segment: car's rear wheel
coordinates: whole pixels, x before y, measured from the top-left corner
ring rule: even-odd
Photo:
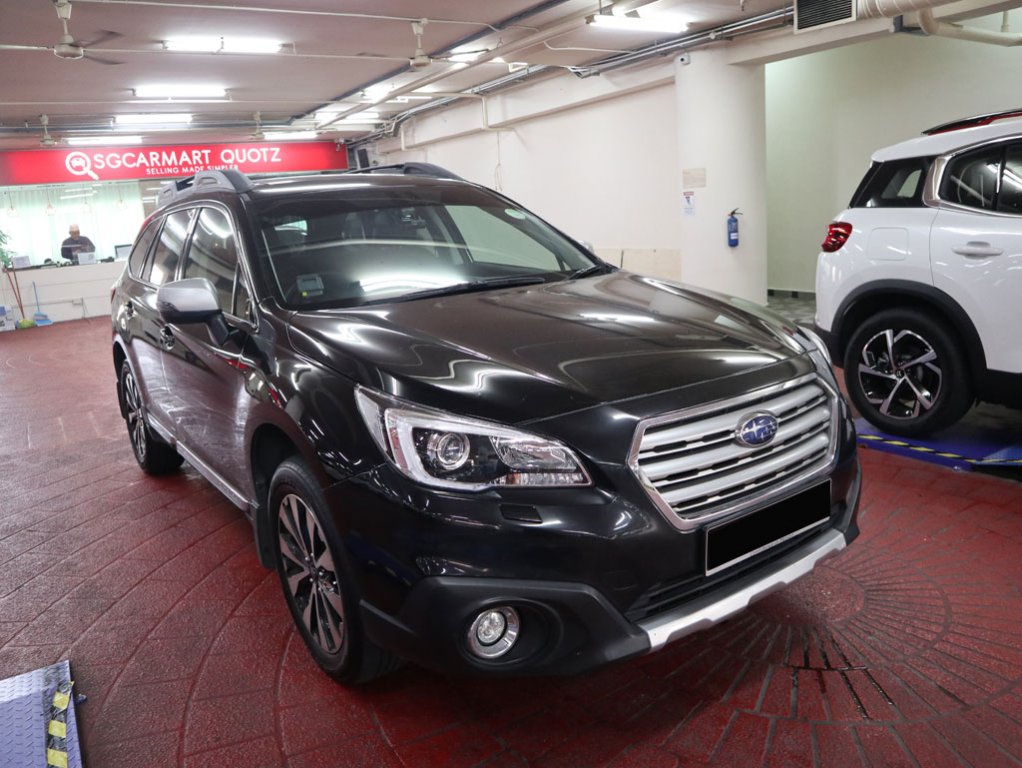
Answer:
[[[122,364],[120,374],[120,390],[123,401],[123,412],[134,455],[139,466],[148,474],[159,475],[170,473],[182,465],[183,459],[174,448],[154,435],[145,417],[145,406],[138,383],[129,363],[126,359]]]
[[[945,428],[960,419],[973,403],[974,395],[966,367],[967,363],[957,339],[939,320],[924,312],[912,309],[893,309],[878,313],[862,324],[853,334],[846,349],[844,364],[845,380],[851,400],[862,416],[882,430],[905,436],[920,436]]]
[[[350,683],[366,682],[389,672],[398,665],[397,659],[371,642],[362,630],[357,591],[345,562],[339,538],[333,525],[325,499],[314,477],[300,460],[292,458],[283,462],[274,473],[270,489],[270,508],[272,513],[274,558],[285,597],[297,628],[315,660],[324,671],[341,682]]]

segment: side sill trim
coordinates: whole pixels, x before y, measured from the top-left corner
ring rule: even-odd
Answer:
[[[258,505],[253,501],[248,499],[237,489],[224,478],[195,455],[189,448],[174,437],[171,431],[147,412],[147,420],[152,429],[159,434],[161,438],[171,445],[201,474],[236,506],[247,514],[256,509]]]
[[[720,597],[712,593],[693,603],[688,603],[674,611],[637,624],[646,633],[650,644],[650,652],[656,651],[669,643],[718,623],[740,612],[754,601],[790,584],[808,573],[821,561],[845,548],[846,544],[845,535],[840,531],[832,530],[814,538],[779,561],[774,570],[736,592]]]

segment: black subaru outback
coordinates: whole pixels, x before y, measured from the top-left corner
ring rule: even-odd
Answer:
[[[860,475],[852,426],[823,345],[814,334],[743,300],[620,271],[505,197],[429,166],[409,164],[385,172],[250,179],[236,172],[210,172],[164,186],[158,210],[144,225],[112,297],[113,353],[120,404],[137,462],[148,473],[172,472],[185,459],[250,517],[260,558],[277,572],[297,627],[321,668],[344,682],[366,681],[406,659],[441,670],[499,674],[565,674],[644,653],[736,613],[751,601],[798,578],[855,538]]]

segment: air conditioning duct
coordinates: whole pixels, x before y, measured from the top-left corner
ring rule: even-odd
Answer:
[[[794,32],[799,33],[853,21],[857,20],[857,5],[856,0],[795,0],[794,7]]]

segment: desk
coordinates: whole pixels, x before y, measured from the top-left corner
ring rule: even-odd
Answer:
[[[54,322],[89,317],[108,316],[110,311],[110,289],[126,267],[124,261],[117,261],[76,266],[27,268],[15,270],[26,314],[30,319],[37,310],[32,284],[34,280],[38,291],[41,310]],[[6,275],[0,275],[0,304],[6,306],[8,314],[20,319],[16,301]]]

